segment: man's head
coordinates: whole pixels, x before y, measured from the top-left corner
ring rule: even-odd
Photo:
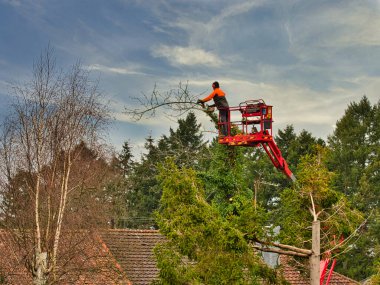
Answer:
[[[212,87],[213,89],[218,88],[219,88],[219,83],[216,81],[212,83]]]

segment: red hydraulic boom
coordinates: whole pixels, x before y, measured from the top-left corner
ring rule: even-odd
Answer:
[[[267,105],[262,99],[257,100],[249,100],[241,103],[236,107],[232,107],[228,108],[228,122],[221,122],[220,117],[218,122],[219,134],[219,143],[231,146],[238,146],[255,147],[262,146],[275,167],[280,170],[289,178],[293,181],[297,180],[288,166],[272,136],[272,124],[273,120],[272,115],[272,106]],[[222,129],[226,130],[227,136],[222,135]]]

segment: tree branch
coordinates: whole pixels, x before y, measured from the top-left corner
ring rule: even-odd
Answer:
[[[307,249],[303,249],[296,247],[279,243],[269,242],[261,241],[257,239],[255,239],[255,242],[262,244],[260,245],[271,246],[276,247],[281,249],[288,250],[287,252],[294,252],[308,256],[312,254],[312,251]],[[264,248],[267,249],[262,251],[268,251],[275,250],[272,252],[276,252],[279,250],[266,247]],[[263,248],[265,247],[261,247],[259,248]]]
[[[300,253],[295,251],[289,251],[272,248],[270,248],[259,246],[251,246],[254,248],[261,251],[266,252],[270,252],[277,253],[285,255],[296,256],[305,257],[309,257],[309,254]]]
[[[196,110],[205,111],[211,118],[215,123],[215,118],[213,118],[213,114],[203,108],[196,103],[200,95],[193,95],[189,92],[187,82],[184,86],[182,83],[179,83],[179,87],[176,89],[172,89],[166,92],[162,93],[157,90],[157,86],[154,86],[154,89],[150,95],[143,94],[143,98],[132,97],[133,101],[137,101],[139,107],[136,108],[132,107],[125,107],[124,113],[128,115],[135,121],[139,121],[145,116],[151,117],[155,116],[158,109],[163,109],[167,111],[166,115],[170,117],[177,117],[182,115],[191,110]]]

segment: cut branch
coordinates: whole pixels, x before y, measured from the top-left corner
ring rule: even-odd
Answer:
[[[139,107],[135,108],[131,107],[126,107],[124,113],[131,117],[133,121],[138,121],[145,116],[151,117],[155,116],[158,109],[164,109],[168,112],[167,116],[174,117],[180,116],[191,110],[204,110],[196,103],[199,98],[199,95],[191,95],[188,89],[188,84],[183,85],[182,83],[179,83],[179,87],[176,89],[172,89],[166,92],[162,93],[157,90],[157,86],[154,86],[153,92],[149,95],[143,94],[143,97],[141,98],[132,97],[133,101],[137,101]]]
[[[268,251],[275,250],[272,252],[277,252],[278,250],[276,249],[270,248],[267,246],[271,246],[279,248],[285,250],[287,250],[287,252],[293,252],[298,253],[303,255],[308,256],[312,254],[312,251],[307,249],[304,249],[292,246],[279,243],[261,241],[257,239],[254,241],[262,245],[264,245],[267,247],[259,247],[260,249],[265,248],[266,250],[264,251]],[[255,244],[254,247],[256,248]]]
[[[261,251],[266,252],[270,252],[277,253],[285,255],[296,256],[305,257],[309,257],[309,254],[306,254],[294,251],[289,251],[278,249],[265,247],[259,246],[251,246],[254,248]]]

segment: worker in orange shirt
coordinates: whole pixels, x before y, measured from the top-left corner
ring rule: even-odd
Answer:
[[[212,93],[203,99],[197,101],[197,104],[198,103],[202,104],[211,100],[212,98],[214,101],[214,105],[213,105],[209,107],[216,106],[219,111],[221,127],[221,133],[223,136],[227,136],[228,134],[229,108],[228,102],[227,101],[225,92],[221,89],[219,88],[219,84],[216,80],[212,85],[213,91]]]

